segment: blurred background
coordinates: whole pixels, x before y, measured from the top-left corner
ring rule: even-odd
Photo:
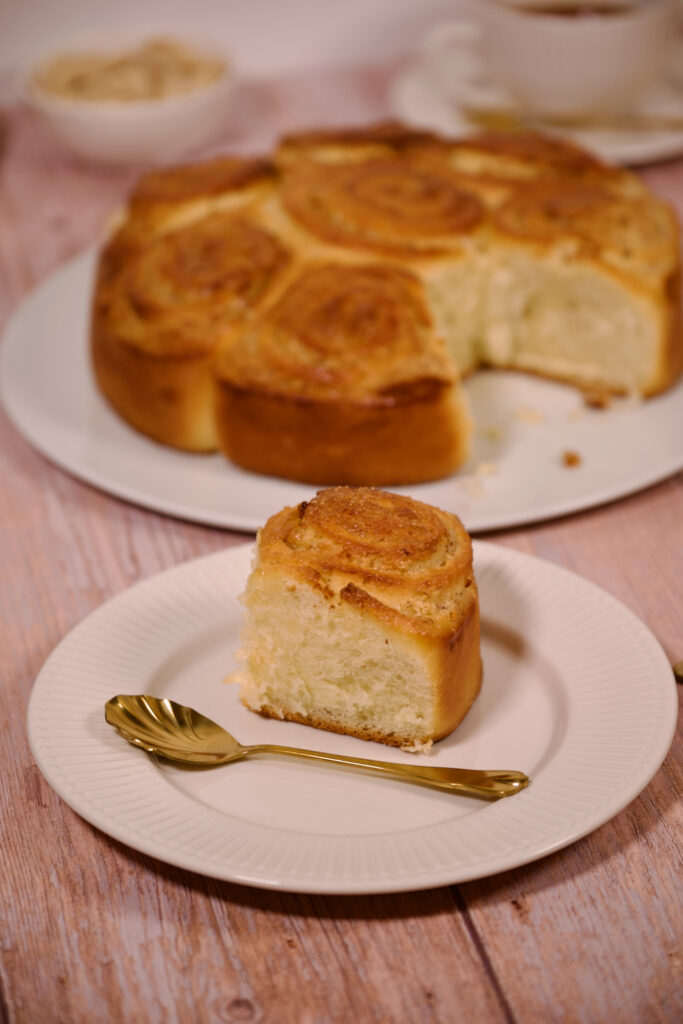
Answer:
[[[133,28],[141,30],[188,31],[207,36],[233,54],[243,74],[266,75],[304,69],[390,60],[410,52],[427,26],[460,10],[463,4],[455,0],[262,0],[60,0],[4,0],[0,4],[0,72],[6,85],[13,70],[46,46],[58,50],[61,43],[71,41],[82,32],[118,32]]]

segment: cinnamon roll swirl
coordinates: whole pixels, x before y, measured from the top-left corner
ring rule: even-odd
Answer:
[[[658,278],[670,268],[675,256],[674,233],[674,218],[669,207],[654,200],[614,195],[603,187],[586,185],[569,186],[565,183],[545,183],[518,189],[495,211],[494,220],[497,229],[511,236],[548,245],[560,245],[574,239],[576,250],[583,256],[600,259],[637,282],[644,277]]]
[[[610,166],[594,155],[567,140],[531,132],[488,132],[443,144],[443,151],[450,166],[465,178],[487,185],[512,185],[546,181],[599,186],[617,194],[643,195],[644,186],[635,174],[622,168]]]
[[[132,426],[161,443],[188,450],[209,451],[217,447],[213,402],[213,365],[215,352],[223,339],[263,301],[287,265],[288,255],[278,240],[243,217],[225,213],[205,218],[155,238],[114,274],[107,266],[107,280],[98,291],[93,311],[92,356],[98,386],[113,406]]]
[[[470,540],[458,517],[410,498],[373,489],[341,487],[320,491],[312,501],[284,509],[269,519],[259,534],[256,557],[243,600],[247,610],[242,642],[243,669],[236,676],[244,705],[260,713],[413,750],[424,749],[456,728],[470,708],[480,688],[479,611]]]
[[[445,163],[387,157],[368,160],[329,164],[307,161],[292,166],[284,176],[281,195],[284,206],[291,217],[318,238],[327,243],[404,258],[458,253],[464,241],[485,219],[484,207],[475,193],[466,189]]]
[[[245,212],[251,210],[268,196],[274,185],[274,166],[267,160],[233,157],[223,157],[211,161],[149,172],[140,178],[130,194],[127,206],[114,217],[114,228],[100,256],[97,285],[98,294],[115,285],[120,272],[155,239],[165,233],[199,220],[212,213],[229,210]]]
[[[231,157],[222,157],[207,162],[150,172],[140,178],[129,199],[128,217],[148,231],[167,230],[214,212],[246,208],[264,198],[275,185],[275,170],[270,161],[262,159]]]
[[[325,264],[302,270],[274,305],[249,321],[221,351],[216,368],[216,418],[221,446],[232,461],[252,471],[313,483],[397,483],[431,479],[451,473],[466,455],[470,429],[469,418],[452,366],[441,340],[436,336],[420,282],[412,273],[386,264],[362,265]]]

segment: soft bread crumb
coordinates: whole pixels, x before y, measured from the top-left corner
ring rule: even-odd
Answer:
[[[579,466],[582,461],[580,454],[572,450],[567,450],[562,453],[563,464],[567,467],[571,468]]]
[[[643,405],[644,401],[643,395],[636,391],[631,391],[626,394],[614,397],[610,406],[616,410],[628,412],[638,408]]]
[[[500,441],[503,437],[503,430],[499,427],[483,427],[479,429],[478,433],[484,438],[491,441]]]
[[[538,424],[544,422],[545,418],[544,414],[541,411],[529,406],[520,406],[515,413],[515,418],[520,422],[531,424]]]
[[[584,391],[583,396],[584,403],[588,408],[599,409],[607,409],[611,404],[614,397],[605,391],[599,390],[591,390],[589,391]]]
[[[414,743],[407,745],[402,745],[401,749],[406,752],[411,753],[430,753],[434,742],[431,739],[423,743]]]
[[[227,679],[241,683],[241,703],[257,713],[391,745],[413,753],[428,753],[433,742],[453,731],[470,708],[481,686],[478,598],[469,537],[457,517],[410,498],[373,489],[339,487],[317,492],[316,498],[273,515],[258,534],[256,560],[242,600],[246,610],[238,670]]]
[[[479,499],[483,498],[486,492],[479,478],[469,477],[463,481],[463,488],[470,498]]]
[[[499,470],[498,463],[494,461],[491,460],[487,461],[483,461],[477,464],[474,471],[475,476],[479,478],[495,475]]]

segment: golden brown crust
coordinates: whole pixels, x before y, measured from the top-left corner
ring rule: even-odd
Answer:
[[[157,359],[138,348],[122,345],[119,338],[97,321],[93,328],[92,356],[94,372],[100,390],[110,404],[129,425],[159,443],[187,451],[214,452],[218,445],[213,409],[212,356],[206,352],[184,357]]]
[[[233,461],[249,470],[314,483],[396,483],[432,479],[451,473],[466,456],[469,422],[454,384],[453,371],[441,341],[435,335],[419,279],[406,271],[387,265],[352,266],[324,264],[304,271],[265,314],[246,326],[221,352],[216,368],[216,420],[222,448]]]
[[[576,255],[595,260],[628,278],[637,287],[644,278],[647,284],[661,282],[677,263],[678,251],[674,219],[671,208],[651,197],[647,199],[619,196],[598,185],[568,184],[564,182],[546,182],[518,188],[494,213],[494,224],[498,231],[522,240],[551,246],[572,240]]]
[[[285,135],[280,141],[275,152],[274,160],[281,167],[293,162],[314,161],[325,163],[346,162],[395,155],[430,153],[443,146],[432,132],[413,130],[396,121],[387,121],[369,126],[315,130],[309,130]]]
[[[207,198],[250,187],[272,178],[274,174],[274,168],[271,162],[265,159],[257,158],[221,157],[210,161],[150,172],[139,179],[130,196],[130,207],[135,212],[154,203],[175,203],[198,198]]]
[[[566,184],[598,185],[611,191],[642,195],[644,188],[637,176],[630,172],[609,165],[577,145],[566,140],[530,132],[486,132],[445,144],[443,148],[453,169],[464,175],[488,184],[511,185],[545,181],[560,181]]]
[[[313,161],[323,165],[351,163],[378,159],[395,158],[417,164],[424,162],[448,167],[462,187],[495,204],[517,185],[538,182],[562,182],[568,185],[595,185],[614,193],[634,197],[648,194],[640,178],[631,171],[612,166],[568,140],[529,131],[483,132],[456,140],[446,140],[431,132],[411,130],[397,122],[386,122],[378,125],[344,130],[336,129],[303,132],[285,137],[276,150],[273,161],[281,167]]]
[[[262,159],[231,157],[222,157],[211,161],[155,171],[142,176],[130,195],[128,205],[128,219],[141,230],[156,233],[181,221],[183,214],[196,209],[200,216],[220,203],[245,205],[249,200],[271,189],[275,183],[275,167],[270,161]]]
[[[453,473],[467,457],[470,430],[468,417],[461,396],[455,401],[444,383],[434,382],[430,392],[415,389],[414,400],[399,404],[390,400],[351,404],[283,398],[277,395],[259,394],[218,383],[216,417],[220,447],[235,464],[251,472],[314,484],[333,484],[341,479],[351,484],[399,485],[439,479]]]
[[[682,282],[681,267],[675,262],[662,284],[666,300],[662,305],[662,335],[664,340],[660,350],[655,374],[643,392],[645,397],[655,395],[667,389],[683,372],[683,323]]]
[[[453,731],[466,715],[480,690],[482,676],[478,595],[473,570],[471,541],[458,517],[404,496],[367,488],[336,487],[318,492],[312,501],[284,509],[269,519],[259,534],[257,559],[247,589],[247,608],[250,588],[269,578],[278,586],[314,588],[333,609],[341,603],[353,608],[359,619],[375,621],[389,649],[395,646],[417,653],[430,679],[430,707],[425,709],[425,722],[414,737],[416,744],[437,740]],[[309,713],[285,703],[275,708],[265,697],[256,709],[259,713],[391,745],[406,746],[406,732],[380,731],[365,722],[339,724],[324,708]]]
[[[257,319],[249,323],[218,366],[219,377],[245,387],[261,388],[274,393],[331,399],[352,397],[363,401],[424,379],[451,381],[454,375],[442,343],[434,337],[432,321],[418,277],[400,268],[384,264],[345,265],[341,264],[312,265],[296,276],[284,293]]]
[[[130,257],[134,256],[162,234],[188,225],[207,216],[230,211],[247,213],[270,195],[276,184],[276,169],[269,160],[234,157],[224,157],[207,162],[167,168],[143,175],[133,189],[119,218],[120,222],[105,246],[101,263],[106,265],[110,276]]]
[[[212,366],[216,349],[235,327],[262,300],[287,265],[288,255],[276,239],[248,220],[229,214],[218,214],[157,237],[122,261],[118,249],[121,243],[116,235],[110,246],[115,255],[102,261],[102,282],[95,295],[92,329],[92,354],[97,382],[103,394],[128,422],[154,439],[182,448],[204,451],[215,449],[217,443],[213,415]]]
[[[630,388],[649,396],[673,384],[683,365],[678,225],[672,209],[655,199],[633,173],[610,167],[573,144],[528,133],[485,134],[454,142],[389,123],[368,128],[301,133],[285,138],[270,160],[230,157],[145,175],[135,188],[122,223],[105,246],[100,259],[93,314],[92,349],[98,385],[126,421],[165,444],[210,451],[220,432],[222,449],[244,469],[319,483],[411,483],[452,473],[465,458],[470,429],[457,379],[456,359],[468,370],[484,360],[615,394]],[[573,273],[617,302],[632,303],[644,354],[632,375],[597,374],[590,353],[570,363],[572,316],[567,314],[564,353],[549,371],[539,362],[522,363],[492,354],[502,323],[483,322],[497,295],[497,284],[482,298],[477,291],[488,267],[504,276],[509,266],[518,266],[526,287],[536,268],[555,267],[558,282]],[[446,357],[437,335],[455,330],[451,355]],[[218,350],[217,423],[213,421],[212,383]],[[536,294],[516,304],[523,312],[546,299]],[[333,279],[347,280],[348,296],[334,292]],[[471,320],[458,336],[462,304]],[[508,289],[507,319],[518,297]],[[569,309],[583,283],[563,300]]]
[[[364,126],[339,127],[328,129],[313,129],[285,134],[280,141],[277,153],[286,148],[301,152],[309,156],[336,146],[364,148],[369,145],[380,145],[388,149],[398,151],[416,147],[430,147],[435,144],[436,137],[432,132],[413,129],[398,121],[387,120]]]
[[[313,162],[305,162],[292,168],[286,173],[282,186],[282,202],[291,217],[302,224],[315,236],[326,242],[395,257],[406,257],[458,251],[461,239],[482,224],[486,212],[475,193],[463,188],[457,178],[444,164],[416,163],[389,157],[327,166]]]
[[[457,516],[405,496],[372,488],[343,486],[318,491],[314,499],[280,511],[268,520],[259,534],[259,557],[261,564],[284,571],[289,577],[307,582],[394,625],[415,634],[427,636],[449,636],[461,625],[464,609],[477,599],[473,574],[471,539]]]

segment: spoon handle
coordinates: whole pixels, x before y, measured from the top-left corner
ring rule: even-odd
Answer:
[[[267,753],[292,756],[302,759],[323,761],[358,768],[404,781],[422,784],[444,790],[489,799],[496,799],[512,795],[528,785],[529,779],[523,772],[511,770],[482,770],[416,765],[380,761],[276,745],[253,745],[243,748],[247,754]]]

